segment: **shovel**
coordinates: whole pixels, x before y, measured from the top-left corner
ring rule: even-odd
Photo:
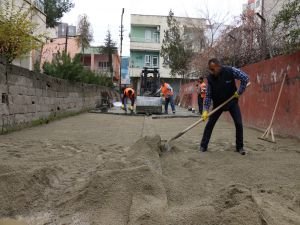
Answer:
[[[203,121],[204,121],[202,117],[201,119],[200,119],[185,129],[180,132],[175,136],[168,140],[163,146],[164,150],[169,151],[171,149],[170,144],[170,142],[180,137],[188,131],[190,130]],[[233,99],[236,97],[234,95],[232,96],[220,105],[210,112],[208,113],[208,117],[215,113],[217,111],[224,106]],[[247,87],[252,83],[248,82],[247,85]]]

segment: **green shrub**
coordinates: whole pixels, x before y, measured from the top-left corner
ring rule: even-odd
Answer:
[[[109,87],[113,87],[113,84],[110,78],[103,74],[97,74],[88,69],[84,68],[81,62],[81,55],[79,54],[74,57],[74,59],[71,59],[70,55],[64,52],[62,53],[58,52],[58,53],[51,63],[48,62],[44,63],[43,68],[44,73],[50,76],[68,80],[75,82],[81,82],[91,84],[95,84]]]

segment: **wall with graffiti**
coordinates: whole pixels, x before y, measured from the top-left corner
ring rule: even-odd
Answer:
[[[286,73],[286,78],[284,82],[282,92],[279,100],[278,107],[275,113],[273,124],[274,132],[278,134],[295,136],[300,138],[300,51],[294,54],[286,56],[281,56],[244,67],[242,70],[249,74],[252,85],[241,99],[240,104],[242,110],[244,123],[250,126],[261,128],[267,128],[270,122],[278,96],[280,88],[284,76]]]
[[[240,68],[250,76],[251,85],[240,98],[239,102],[242,112],[244,125],[265,130],[269,125],[272,117],[282,81],[285,74],[286,74],[286,78],[284,82],[282,92],[278,103],[278,107],[275,113],[273,124],[272,126],[275,134],[294,136],[300,138],[300,51],[291,55],[279,56],[272,59],[266,60]],[[184,107],[192,107],[197,109],[197,95],[195,82],[182,85],[180,95],[180,104]]]

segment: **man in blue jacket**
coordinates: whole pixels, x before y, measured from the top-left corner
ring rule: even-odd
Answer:
[[[210,73],[207,78],[208,82],[206,93],[206,97],[204,101],[204,110],[202,114],[203,121],[208,118],[208,111],[211,104],[211,99],[213,102],[213,108],[217,107],[234,95],[236,97],[228,103],[223,107],[210,116],[204,130],[203,136],[200,145],[200,151],[204,152],[207,151],[209,141],[214,127],[217,121],[221,115],[223,111],[228,111],[233,119],[236,129],[236,151],[245,156],[245,151],[243,147],[243,129],[242,118],[240,110],[238,103],[238,99],[240,95],[244,92],[249,81],[248,75],[236,68],[227,66],[223,66],[218,59],[214,58],[209,60],[208,65]],[[240,80],[240,84],[239,89],[236,88],[235,80]]]

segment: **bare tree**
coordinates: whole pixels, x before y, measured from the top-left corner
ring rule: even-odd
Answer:
[[[225,23],[228,18],[228,15],[230,14],[227,13],[224,15],[219,14],[215,13],[211,13],[211,12],[208,7],[207,3],[204,3],[204,9],[199,11],[200,13],[200,17],[205,19],[207,27],[206,28],[207,46],[212,47],[226,26]]]
[[[265,57],[265,53],[263,50],[263,45],[266,44],[262,41],[264,33],[261,27],[260,21],[254,13],[245,13],[236,19],[231,25],[225,26],[224,25],[222,30],[219,30],[218,35],[213,39],[213,44],[206,48],[204,52],[200,52],[194,62],[198,67],[199,70],[205,73],[207,65],[207,60],[212,57],[217,57],[221,59],[224,64],[228,64],[239,67],[247,64],[257,62]]]
[[[213,13],[209,10],[208,6],[208,2],[204,1],[202,5],[205,8],[198,11],[201,19],[205,21],[205,25],[200,27],[194,26],[194,29],[197,31],[198,35],[195,35],[195,42],[198,42],[200,47],[197,52],[194,51],[193,59],[190,64],[191,70],[193,71],[197,71],[196,76],[202,76],[206,74],[207,62],[210,58],[215,57],[217,53],[215,47],[214,47],[219,38],[226,27],[225,23],[228,17],[228,13],[224,15],[216,14],[218,13]]]

